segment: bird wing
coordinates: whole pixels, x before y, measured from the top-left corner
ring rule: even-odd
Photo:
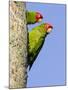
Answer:
[[[29,68],[30,70],[32,66],[40,51],[44,42],[44,40],[45,36],[39,32],[39,30],[34,31],[34,30],[31,32],[29,32],[29,45],[28,43],[29,47],[28,45],[29,49],[29,53],[28,57],[29,59],[28,61],[30,68]]]

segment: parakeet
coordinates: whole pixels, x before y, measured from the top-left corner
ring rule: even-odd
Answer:
[[[53,26],[47,23],[44,23],[40,25],[35,27],[36,28],[31,29],[33,30],[29,32],[28,35],[29,40],[27,41],[29,41],[28,44],[28,62],[29,70],[30,70],[39,53],[44,43],[46,37],[51,31],[53,27]]]
[[[32,11],[26,11],[26,18],[27,24],[32,24],[42,21],[43,17],[41,13]]]

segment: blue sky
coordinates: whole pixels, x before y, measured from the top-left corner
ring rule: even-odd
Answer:
[[[34,87],[47,86],[60,85],[64,85],[65,83],[65,36],[66,38],[65,34],[66,30],[65,29],[65,12],[66,6],[62,4],[63,5],[57,4],[51,4],[35,3],[28,3],[30,2],[26,3],[26,6],[27,10],[32,11],[36,11],[40,12],[43,16],[44,17],[42,22],[41,23],[37,23],[33,25],[29,25],[28,27],[30,31],[31,29],[32,28],[42,23],[47,22],[52,24],[53,26],[53,31],[49,34],[45,40],[45,41],[44,45],[39,54],[34,64],[33,65],[31,70],[30,71],[29,73],[28,71],[28,78],[27,87]]]

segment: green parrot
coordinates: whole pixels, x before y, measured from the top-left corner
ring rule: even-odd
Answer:
[[[34,11],[30,11],[26,10],[26,18],[27,24],[32,24],[42,21],[43,17],[41,13],[39,12]],[[17,6],[20,5],[21,2],[14,1],[14,4],[15,2]]]
[[[39,53],[44,43],[46,36],[50,33],[53,28],[53,26],[47,23],[44,23],[42,24],[38,26],[37,26],[30,31],[28,33],[28,39],[29,37],[28,44],[28,62],[29,70],[30,70]]]
[[[42,21],[43,17],[41,14],[42,13],[31,11],[26,11],[26,18],[27,24],[34,24],[38,22]]]

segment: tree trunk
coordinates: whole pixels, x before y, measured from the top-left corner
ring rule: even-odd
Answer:
[[[13,88],[11,89],[18,88],[25,88],[27,83],[27,33],[26,18],[26,10],[25,3],[24,3],[20,1],[10,1],[10,6],[9,4],[10,12],[10,17],[9,21],[10,25],[9,29],[10,27],[9,38],[9,56],[10,54],[9,61],[9,73],[10,71],[9,76],[9,88]]]

